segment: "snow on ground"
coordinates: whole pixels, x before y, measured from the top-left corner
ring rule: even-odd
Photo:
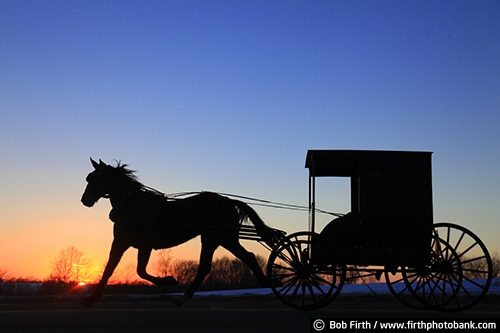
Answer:
[[[369,284],[348,284],[344,285],[341,291],[341,294],[346,293],[373,293],[379,294],[390,293],[390,291],[385,283],[371,283]],[[225,296],[246,295],[261,295],[272,294],[272,290],[269,288],[256,288],[252,289],[227,290],[211,291],[204,291],[196,292],[196,295],[200,296],[215,295]],[[491,294],[500,294],[500,278],[494,278],[491,283],[488,293]],[[404,286],[402,283],[393,285],[393,288],[397,291],[401,290]]]

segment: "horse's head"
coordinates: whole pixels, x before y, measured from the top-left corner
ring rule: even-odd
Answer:
[[[124,196],[128,196],[131,190],[143,189],[143,186],[136,178],[133,170],[128,169],[126,164],[122,164],[118,162],[116,167],[110,166],[99,160],[99,163],[95,162],[91,157],[91,162],[95,170],[88,175],[86,179],[88,183],[81,200],[84,205],[91,208],[101,197],[110,198],[113,205],[113,197],[116,200]]]
[[[108,195],[111,187],[109,173],[110,166],[99,160],[99,164],[91,158],[91,162],[95,169],[95,170],[88,174],[86,179],[87,185],[80,201],[87,207],[92,207],[99,199]]]

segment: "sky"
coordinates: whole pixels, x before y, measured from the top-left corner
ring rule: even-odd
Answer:
[[[113,224],[108,218],[110,203],[104,199],[91,209],[80,204],[87,174],[93,170],[89,157],[114,165],[116,159],[129,164],[143,183],[166,193],[209,190],[299,205],[308,205],[308,171],[304,166],[307,149],[411,150],[432,152],[434,222],[450,221],[470,229],[482,239],[492,253],[499,250],[500,126],[500,1],[490,0],[464,1],[278,1],[128,1],[41,1],[1,0],[0,9],[0,266],[15,276],[47,278],[51,262],[64,247],[75,246],[101,268],[106,261],[112,239]],[[344,213],[349,211],[348,179],[318,179],[317,208]],[[268,225],[291,233],[308,229],[307,213],[254,207]],[[172,250],[173,257],[197,259],[200,245],[198,239]],[[244,242],[246,248],[266,257],[270,254],[256,243]],[[135,262],[136,250],[128,250],[123,263]]]

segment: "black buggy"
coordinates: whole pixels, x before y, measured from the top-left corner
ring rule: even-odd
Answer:
[[[426,308],[442,311],[460,311],[475,305],[488,291],[492,276],[492,261],[486,247],[476,235],[464,227],[449,223],[433,223],[431,152],[336,150],[308,150],[305,167],[309,169],[309,231],[295,233],[286,237],[272,249],[267,268],[272,290],[279,299],[291,307],[303,310],[314,310],[327,305],[339,294],[348,276],[357,275],[363,279],[372,276],[379,280],[384,280],[394,296],[407,306],[420,309]],[[317,177],[348,177],[350,181],[350,193],[351,211],[333,220],[319,233],[315,232],[316,216],[315,195]]]

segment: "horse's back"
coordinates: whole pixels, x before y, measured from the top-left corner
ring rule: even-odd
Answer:
[[[238,212],[232,200],[228,198],[212,192],[203,192],[183,199],[168,200],[163,197],[157,197],[149,195],[143,195],[127,207],[120,209],[115,209],[110,213],[110,217],[115,223],[115,237],[126,237],[133,247],[148,246],[156,249],[173,247],[189,241],[199,235],[210,235],[214,237],[238,237],[239,221]]]

